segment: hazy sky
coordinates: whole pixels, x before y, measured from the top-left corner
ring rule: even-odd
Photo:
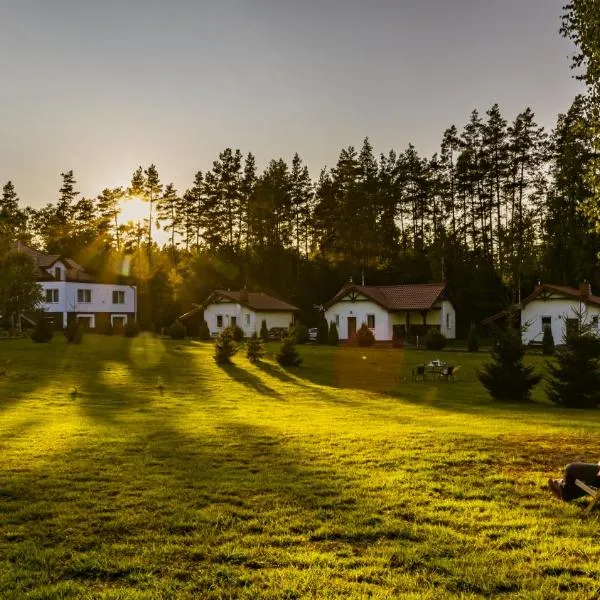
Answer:
[[[173,181],[182,191],[191,184],[195,171],[209,169],[220,151],[228,146],[254,152],[261,167],[271,158],[290,158],[297,150],[316,177],[321,166],[334,164],[341,148],[369,136],[377,153],[404,149],[410,141],[425,155],[437,151],[443,130],[453,123],[462,127],[474,107],[484,112],[496,101],[509,121],[529,104],[536,113],[538,122],[551,130],[558,112],[565,112],[581,86],[570,78],[571,45],[558,35],[562,0],[212,0],[0,0],[0,185],[12,179],[23,203],[38,206],[57,199],[61,171],[73,169],[83,195],[94,196],[104,187],[127,184],[135,167],[156,162],[163,182]]]

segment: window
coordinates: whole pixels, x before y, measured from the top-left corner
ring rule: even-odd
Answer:
[[[237,324],[237,320],[235,316],[232,316],[230,319],[231,323],[230,323],[232,327],[235,327]]]
[[[62,278],[62,272],[60,267],[56,267],[55,270],[55,279],[57,280],[61,280]]]
[[[216,318],[217,324],[217,328],[222,328],[223,326],[223,316],[221,315],[217,315]]]
[[[125,325],[126,321],[126,317],[118,315],[112,315],[111,321],[114,328],[115,327],[121,327]]]
[[[125,304],[125,292],[123,291],[118,291],[116,290],[112,292],[112,300],[113,304]]]
[[[80,303],[91,303],[91,290],[87,289],[78,289],[77,292],[77,301]]]
[[[335,322],[337,327],[339,327],[340,322],[340,318],[339,314],[336,314],[335,317]]]
[[[541,317],[542,327],[542,331],[544,331],[547,327],[551,327],[551,317],[549,316],[543,316]]]
[[[248,314],[247,312],[245,316],[246,318],[246,325],[250,325],[250,320],[251,322],[250,316],[249,312]]]
[[[59,290],[57,289],[46,289],[46,303],[58,303],[59,301]]]
[[[449,329],[450,327],[450,313],[446,313],[446,329]]]
[[[374,329],[375,327],[375,315],[373,314],[368,314],[367,317],[367,327],[370,329]]]

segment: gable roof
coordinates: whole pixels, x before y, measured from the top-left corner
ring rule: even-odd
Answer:
[[[353,284],[347,284],[323,307],[327,309],[349,293],[356,292],[362,294],[388,311],[417,310],[429,310],[446,292],[446,283],[432,283],[430,284],[410,284],[383,286],[365,286]]]
[[[92,282],[92,277],[83,267],[73,260],[59,255],[42,253],[21,243],[12,245],[11,250],[16,252],[20,252],[29,256],[33,259],[38,269],[38,280],[43,281],[52,281],[56,278],[48,271],[55,263],[59,262],[63,263],[67,270],[66,277],[67,281]]]
[[[295,312],[300,309],[290,304],[272,296],[262,292],[255,292],[215,290],[210,295],[204,303],[205,307],[215,302],[219,297],[247,307],[254,311],[290,311]]]

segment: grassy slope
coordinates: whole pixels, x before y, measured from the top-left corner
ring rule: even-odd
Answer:
[[[508,407],[491,404],[474,376],[485,355],[301,347],[306,364],[299,370],[283,371],[270,360],[253,367],[239,354],[233,367],[219,368],[212,362],[210,345],[88,336],[81,347],[68,347],[58,337],[49,347],[23,342],[0,342],[0,363],[10,357],[6,375],[0,381],[0,597],[5,600],[27,598],[407,598],[586,598],[600,587],[598,516],[585,517],[580,506],[557,503],[543,488],[546,478],[571,459],[600,459],[600,423],[596,413],[568,412],[547,406]],[[464,366],[456,383],[410,383],[410,367],[437,355]]]

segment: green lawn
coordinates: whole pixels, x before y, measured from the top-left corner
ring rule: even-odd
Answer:
[[[211,344],[166,342],[146,336],[130,340],[89,335],[81,346],[67,346],[60,335],[48,346],[25,341],[0,341],[0,367],[9,361],[0,380],[0,599],[14,599],[301,598],[595,598],[600,589],[599,518],[585,516],[581,505],[559,503],[545,490],[545,481],[569,461],[600,459],[600,421],[598,413],[563,410],[541,403],[523,407],[494,405],[476,380],[475,371],[487,355],[377,349],[300,347],[306,363],[298,370],[282,371],[269,356],[261,366],[251,366],[240,352],[232,367],[220,368],[213,362]],[[463,367],[456,382],[410,382],[411,366],[437,356]],[[530,357],[542,369],[541,357]],[[535,399],[544,401],[541,386]]]

